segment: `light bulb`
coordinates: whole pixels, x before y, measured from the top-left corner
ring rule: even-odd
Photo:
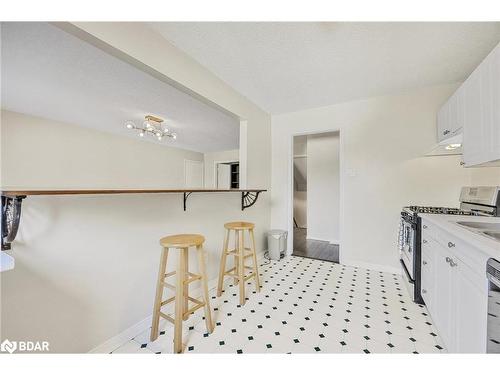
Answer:
[[[176,133],[172,133],[171,135],[174,140],[177,138],[177,134]]]
[[[144,137],[144,131],[142,131],[138,134],[139,136],[140,137]]]
[[[161,141],[162,140],[162,136],[158,136],[158,140]]]
[[[150,125],[149,121],[145,121],[144,124],[147,129],[150,129],[151,127],[151,123]]]
[[[133,129],[134,127],[134,125],[130,122],[129,121],[126,125],[127,128],[129,129]]]

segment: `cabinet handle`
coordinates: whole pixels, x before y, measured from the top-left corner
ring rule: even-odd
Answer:
[[[446,257],[445,259],[447,263],[449,263],[453,260],[449,257]]]
[[[428,242],[426,241],[428,240],[424,239],[422,241],[424,244]]]
[[[452,267],[456,267],[457,266],[457,262],[456,264],[451,258],[450,262],[450,266]]]
[[[421,262],[424,264],[422,265],[427,265],[427,262],[425,261]]]
[[[460,163],[461,166],[464,166],[465,164],[464,160],[463,162],[462,160]]]
[[[426,294],[428,292],[424,289],[422,289],[422,294]]]
[[[424,224],[423,227],[423,229],[427,229],[427,225]]]
[[[446,135],[450,133],[450,130],[444,130],[443,133],[443,135]]]
[[[448,247],[451,248],[455,247],[455,244],[452,242],[448,242]]]

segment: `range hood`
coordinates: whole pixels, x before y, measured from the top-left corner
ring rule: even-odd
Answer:
[[[463,134],[461,133],[446,139],[438,143],[434,148],[423,156],[434,156],[457,155],[462,155],[462,150]]]

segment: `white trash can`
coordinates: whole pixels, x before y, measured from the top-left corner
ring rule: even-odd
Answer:
[[[282,253],[284,257],[286,251],[287,245],[287,231],[281,230],[270,230],[267,235],[268,243],[268,250],[269,258],[273,260],[277,260],[281,259]]]

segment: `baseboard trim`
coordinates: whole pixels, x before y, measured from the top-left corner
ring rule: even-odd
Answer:
[[[92,349],[87,353],[92,354],[107,354],[117,349],[141,333],[151,327],[152,315],[149,315],[137,323]],[[218,279],[215,278],[208,281],[208,288],[211,290],[217,287]],[[191,295],[195,295],[195,298],[201,298],[201,290],[198,288],[190,292]],[[264,252],[257,252],[257,258],[258,264],[264,257]]]
[[[117,349],[150,327],[151,323],[152,316],[150,315],[134,325],[128,328],[122,332],[101,344],[96,347],[88,352],[90,354],[107,354]]]
[[[395,267],[384,265],[366,262],[355,260],[351,260],[341,259],[341,263],[347,266],[358,267],[380,272],[385,272],[394,274],[401,275],[401,269],[397,267]]]
[[[323,242],[329,242],[331,241],[326,239],[320,238],[318,238],[306,236],[306,240],[322,241]]]

